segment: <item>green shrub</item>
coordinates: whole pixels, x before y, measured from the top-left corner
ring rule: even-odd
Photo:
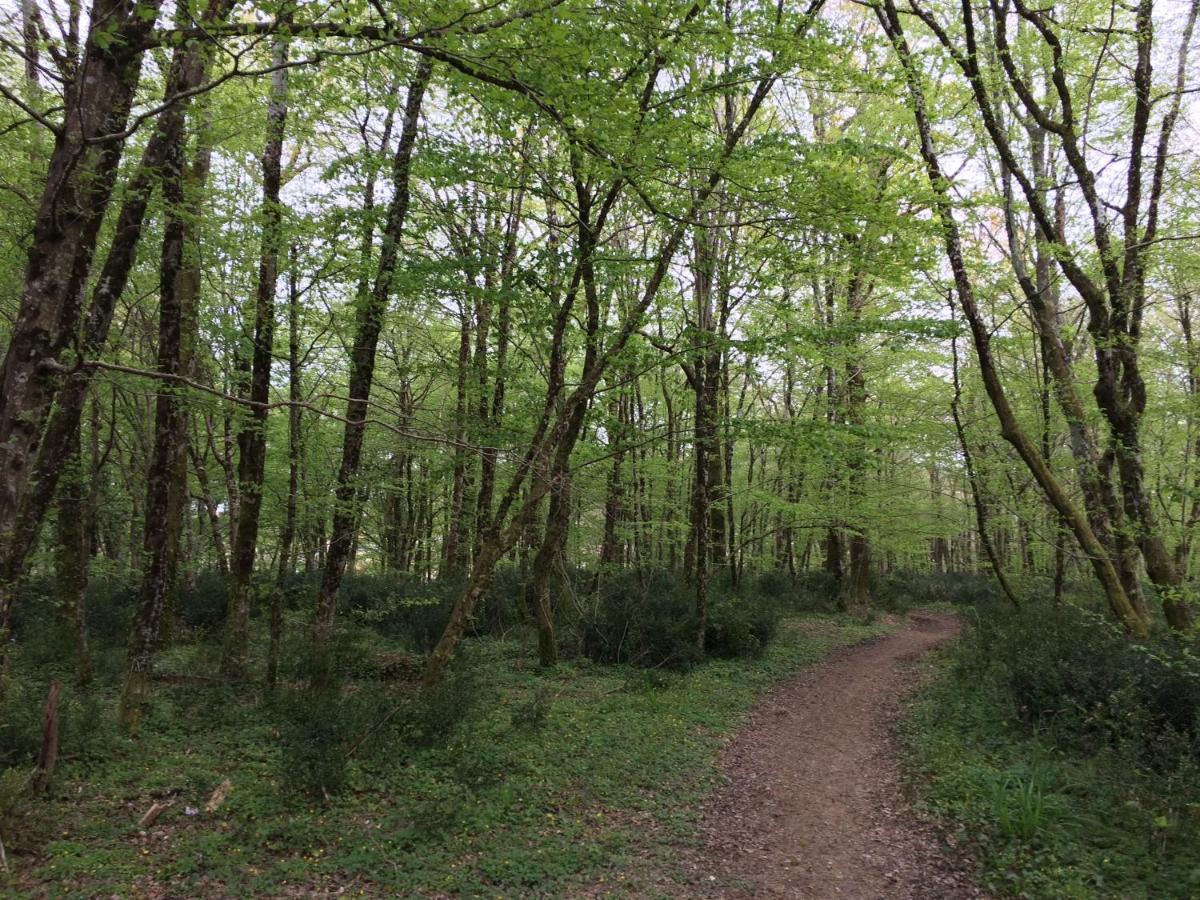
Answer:
[[[348,779],[347,753],[348,726],[345,703],[337,690],[297,691],[281,703],[281,716],[278,728],[280,736],[280,774],[282,783],[288,791],[314,797],[331,796],[344,789]]]
[[[215,634],[219,632],[226,618],[229,588],[229,577],[211,571],[200,573],[192,584],[179,586],[176,610],[179,624],[197,630],[204,634]]]
[[[1000,589],[993,575],[971,573],[893,572],[879,579],[873,587],[873,594],[878,605],[886,609],[899,610],[936,603],[967,606],[1001,600]]]
[[[777,632],[781,616],[779,605],[769,598],[757,596],[751,597],[726,596],[717,598],[709,610],[705,636],[705,647],[708,654],[717,658],[756,658],[762,654]]]
[[[36,763],[42,742],[44,707],[50,682],[21,675],[11,678],[0,702],[0,769],[8,766],[31,770]],[[109,707],[102,696],[89,691],[83,691],[69,682],[63,682],[58,704],[59,732],[59,759],[83,762],[92,762],[105,759],[111,754],[116,737],[115,725]]]
[[[599,663],[623,663],[653,667],[687,668],[698,661],[694,594],[681,577],[667,571],[616,572],[600,580],[596,593],[582,613],[578,625],[580,649],[584,655]]]
[[[460,655],[443,675],[436,685],[423,691],[405,705],[397,719],[399,736],[404,743],[410,746],[424,748],[443,746],[461,725],[470,718],[479,705],[483,689],[478,668],[471,659],[469,653]]]
[[[603,579],[577,624],[581,652],[596,662],[687,669],[699,661],[694,588],[678,573],[658,570],[616,573]],[[769,597],[732,593],[727,585],[717,583],[711,587],[705,635],[705,653],[716,658],[754,657],[760,655],[776,633],[781,613],[781,603]]]
[[[42,726],[42,712],[45,694],[40,683],[36,685],[32,681],[13,677],[0,699],[0,767],[8,766],[30,768],[35,764],[40,747]]]
[[[751,594],[775,600],[793,611],[831,610],[836,606],[839,589],[838,580],[831,574],[819,568],[798,573],[794,577],[781,570],[775,570],[761,574],[752,581]]]
[[[33,800],[31,786],[31,770],[27,768],[0,768],[0,841],[11,846],[19,830],[21,821],[29,811]]]
[[[981,885],[993,895],[1036,898],[1083,897],[1198,897],[1200,893],[1200,753],[1196,740],[1195,660],[1172,640],[1133,644],[1097,614],[1068,606],[1037,604],[1018,612],[1000,603],[989,603],[964,616],[969,628],[943,664],[941,677],[924,690],[903,730],[926,805],[978,860]]]
[[[1070,605],[1030,604],[1018,612],[997,602],[979,605],[963,644],[958,664],[965,677],[995,678],[1008,691],[1021,718],[1051,731],[1063,740],[1093,752],[1117,743],[1133,747],[1145,763],[1158,768],[1178,761],[1163,759],[1160,751],[1163,741],[1200,758],[1200,661],[1174,639],[1153,639],[1144,645],[1129,641],[1117,628],[1101,616]]]

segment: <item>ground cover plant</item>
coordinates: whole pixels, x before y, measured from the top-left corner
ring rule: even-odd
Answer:
[[[615,783],[564,730],[567,722],[639,757],[656,732],[633,715],[623,742],[598,714],[632,696],[669,719],[665,697],[728,670],[739,705],[798,614],[820,611],[860,621],[907,606],[1000,604],[971,622],[961,658],[1004,734],[1053,748],[1070,767],[1107,762],[1127,851],[1144,840],[1134,804],[1154,809],[1150,841],[1187,860],[1191,814],[1145,792],[1191,797],[1200,486],[1200,64],[1199,0],[438,0],[14,0],[0,5],[0,764],[0,857],[85,883],[80,859],[113,884],[176,876],[204,895],[196,859],[233,880],[278,877],[265,852],[355,883],[394,881],[366,840],[350,864],[327,823],[426,854],[448,883],[472,891],[521,882],[493,867],[508,856],[552,882],[612,857],[557,810],[586,774],[548,776],[551,737]],[[1003,765],[995,771],[996,829],[1033,846],[1058,808],[1036,779]],[[897,654],[847,669],[879,688],[851,709],[815,705],[846,733],[883,730],[906,683]],[[151,874],[165,842],[147,837],[135,858],[107,841],[103,811],[147,802],[147,834],[175,833],[197,853]],[[871,780],[889,802],[859,803],[842,836],[866,841],[863,818],[895,804],[891,751],[872,742]],[[1134,884],[1126,852],[1077,863],[1089,878]],[[829,843],[821,868],[833,889],[859,843]],[[955,633],[942,619],[907,642],[925,652]],[[892,823],[893,847],[927,847],[914,823]],[[879,855],[854,886],[877,894],[888,877]],[[64,830],[28,829],[43,806],[71,820]],[[519,825],[506,851],[492,815],[501,806]],[[236,877],[235,836],[259,855]],[[225,759],[254,774],[249,783],[212,772]],[[394,793],[410,797],[399,813],[365,803]],[[1032,880],[997,841],[994,864]],[[473,856],[462,835],[495,842]]]
[[[12,869],[5,888],[18,896],[154,892],[268,895],[340,887],[380,895],[562,895],[591,884],[621,885],[672,878],[648,868],[669,868],[672,841],[693,842],[697,802],[713,785],[716,748],[763,689],[838,648],[887,632],[889,623],[793,609],[761,650],[686,668],[595,662],[583,654],[543,671],[514,637],[479,636],[434,693],[418,698],[406,635],[387,637],[372,625],[349,628],[340,639],[355,660],[333,689],[314,695],[299,672],[286,673],[274,692],[189,679],[216,648],[199,643],[168,651],[161,666],[174,677],[158,686],[137,739],[120,734],[109,714],[117,682],[102,677],[88,690],[67,687],[62,704],[61,760],[50,792],[35,798],[14,789],[0,823]],[[18,660],[15,687],[3,710],[4,784],[27,772],[37,749],[44,682]],[[227,778],[233,787],[215,812],[205,809],[214,791]],[[287,637],[303,641],[302,619],[289,614]],[[169,804],[150,827],[138,822],[155,803]]]
[[[1028,897],[1192,897],[1200,890],[1200,667],[1189,649],[1168,638],[1148,646],[1130,643],[1092,610],[1079,605],[1040,605],[1015,614],[993,603],[964,608],[967,636],[935,665],[935,680],[915,703],[904,731],[914,775],[914,790],[943,824],[948,837],[979,859],[982,882],[998,895]]]

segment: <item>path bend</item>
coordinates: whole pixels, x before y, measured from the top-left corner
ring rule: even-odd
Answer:
[[[951,615],[920,612],[910,614],[900,631],[849,649],[777,688],[754,710],[746,726],[723,748],[721,766],[729,782],[707,801],[702,818],[703,849],[696,868],[699,892],[714,897],[854,898],[858,900],[931,900],[985,897],[958,865],[943,854],[933,830],[915,817],[905,802],[892,730],[902,700],[915,686],[919,677],[913,662],[958,632],[958,621]]]

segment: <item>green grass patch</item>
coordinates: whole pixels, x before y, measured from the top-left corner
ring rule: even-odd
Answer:
[[[469,656],[473,702],[453,714],[451,726],[439,732],[431,711],[399,718],[364,742],[345,768],[345,783],[331,796],[297,790],[292,781],[316,776],[292,770],[312,763],[302,754],[285,755],[288,739],[321,717],[296,714],[291,699],[203,684],[159,685],[139,738],[94,737],[98,751],[63,761],[49,798],[24,816],[17,846],[8,848],[13,874],[5,888],[18,896],[128,896],[166,891],[171,896],[281,895],[339,887],[372,895],[563,896],[590,884],[620,888],[665,867],[671,845],[694,838],[698,801],[714,784],[719,743],[768,685],[839,648],[888,631],[885,621],[865,625],[842,617],[813,615],[786,619],[777,637],[758,658],[712,661],[683,674],[574,660],[544,673],[529,662],[527,647],[491,637],[471,642]],[[345,686],[337,704],[319,715],[336,715],[344,733],[364,735],[412,690],[391,681],[361,679]],[[226,778],[234,785],[225,803],[212,814],[203,808],[212,790]],[[157,798],[171,803],[152,828],[139,829],[138,820]],[[99,699],[111,713],[112,695]],[[443,702],[458,703],[452,690]]]
[[[948,840],[967,849],[978,862],[980,882],[995,895],[1035,898],[1192,898],[1200,896],[1200,812],[1194,779],[1184,785],[1179,769],[1155,771],[1118,743],[1085,751],[1060,739],[1051,723],[1033,724],[1018,716],[1010,694],[975,667],[963,668],[952,650],[938,662],[937,678],[919,695],[902,730],[916,787],[928,811],[943,823]]]

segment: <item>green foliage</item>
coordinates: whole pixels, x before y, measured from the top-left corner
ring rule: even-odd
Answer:
[[[697,644],[698,621],[695,606],[695,590],[679,573],[657,570],[645,572],[619,572],[602,578],[594,601],[582,611],[577,625],[581,651],[595,662],[687,670],[700,660]],[[705,654],[715,658],[756,657],[762,653],[776,633],[784,606],[780,596],[785,589],[770,579],[764,584],[780,592],[775,596],[758,593],[742,594],[716,582],[710,588],[705,637]]]
[[[987,601],[1001,601],[1002,595],[995,578],[990,575],[960,572],[944,573],[920,572],[893,572],[880,579],[873,589],[873,595],[880,605],[886,609],[901,610],[934,604],[968,607]]]
[[[340,792],[346,785],[348,776],[346,736],[351,719],[347,714],[347,702],[334,690],[312,691],[300,691],[281,701],[279,773],[286,790],[316,797],[329,797]]]
[[[468,640],[467,666],[452,668],[442,686],[422,700],[383,681],[348,682],[325,698],[281,687],[268,699],[203,683],[160,686],[138,742],[122,741],[93,764],[64,759],[54,795],[46,805],[47,826],[25,836],[33,846],[11,856],[20,894],[84,896],[122,894],[134,885],[169,884],[174,892],[269,896],[329,890],[351,884],[371,895],[576,895],[594,884],[640,884],[650,891],[674,874],[666,849],[693,834],[698,800],[713,782],[720,743],[765,687],[834,649],[881,632],[840,618],[786,619],[764,654],[756,659],[713,660],[682,674],[570,660],[546,673],[528,664],[527,651],[515,642],[488,638]],[[145,839],[136,827],[136,818],[160,796],[174,801]],[[234,787],[217,813],[203,811],[209,793],[227,777]],[[130,840],[153,840],[154,853],[129,853]],[[635,686],[630,678],[638,674],[654,678]]]
[[[960,645],[944,660],[938,680],[921,695],[904,730],[920,793],[953,842],[967,846],[979,862],[983,884],[996,895],[1038,898],[1189,898],[1200,892],[1200,755],[1186,721],[1195,708],[1191,695],[1188,657],[1176,647],[1138,648],[1114,633],[1106,623],[1076,609],[1037,604],[1018,613],[997,603],[981,605]]]
[[[1115,743],[1138,749],[1143,764],[1159,769],[1174,762],[1161,757],[1164,741],[1200,759],[1200,661],[1176,640],[1167,638],[1147,644],[1132,643],[1105,618],[1072,605],[1030,604],[1018,613],[998,603],[978,605],[959,661],[965,677],[988,678],[1003,686],[1012,696],[1016,712],[1028,722],[1089,753]]]
[[[478,667],[470,659],[459,657],[435,686],[421,692],[403,707],[399,732],[402,740],[409,745],[420,748],[444,746],[459,726],[466,722],[484,699],[485,690]]]
[[[32,802],[31,789],[31,770],[17,767],[0,767],[0,841],[11,847],[20,822],[26,815]]]
[[[0,767],[8,766],[29,769],[35,766],[42,741],[44,706],[50,682],[29,676],[25,661],[19,659],[0,699]],[[117,738],[105,697],[93,691],[80,689],[68,682],[63,682],[58,705],[59,733],[59,755],[87,765],[102,760],[111,751]]]

